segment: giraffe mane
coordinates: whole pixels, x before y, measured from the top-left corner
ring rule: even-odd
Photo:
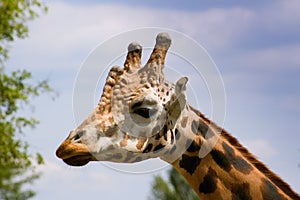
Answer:
[[[288,195],[294,199],[299,199],[299,195],[292,190],[290,186],[290,185],[285,182],[277,175],[268,168],[265,164],[260,161],[252,154],[248,151],[248,149],[241,145],[239,141],[225,130],[221,128],[209,119],[203,114],[199,111],[191,106],[189,106],[191,110],[193,110],[195,113],[209,124],[221,130],[221,136],[232,145],[251,163],[261,172],[266,175],[266,177],[270,180],[283,191]]]
[[[290,186],[285,182],[276,174],[269,169],[265,164],[260,161],[252,154],[248,151],[248,149],[241,145],[238,140],[226,131],[223,128],[222,132],[222,136],[232,145],[251,163],[268,178],[277,186],[288,195],[294,199],[298,199],[299,195],[292,190]]]

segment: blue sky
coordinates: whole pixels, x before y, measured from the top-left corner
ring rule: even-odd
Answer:
[[[40,168],[44,175],[32,186],[39,192],[35,199],[63,199],[67,198],[78,199],[96,199],[100,196],[104,199],[118,199],[126,197],[132,199],[145,199],[149,192],[151,182],[154,174],[165,174],[166,169],[151,173],[137,175],[118,172],[100,163],[93,163],[81,168],[74,168],[67,166],[55,157],[55,151],[58,145],[77,124],[77,120],[81,120],[92,110],[84,110],[80,119],[74,119],[72,103],[74,84],[81,65],[93,49],[99,44],[120,33],[144,27],[160,27],[181,32],[192,38],[206,49],[216,64],[223,78],[227,100],[224,127],[261,160],[284,179],[299,193],[300,189],[300,169],[298,165],[300,161],[299,131],[300,127],[300,78],[300,14],[298,10],[300,3],[296,0],[287,1],[279,0],[258,2],[218,1],[214,4],[207,1],[190,1],[184,5],[178,0],[170,2],[164,1],[119,1],[48,1],[49,13],[30,23],[30,37],[25,40],[18,40],[12,45],[10,61],[7,63],[9,68],[14,69],[22,67],[32,71],[37,80],[48,79],[50,83],[59,93],[59,97],[54,101],[47,95],[33,100],[34,107],[26,111],[40,119],[41,123],[34,131],[28,131],[26,138],[31,145],[31,150],[40,152],[44,155],[46,164]],[[205,104],[200,103],[199,110],[206,111]],[[199,102],[203,94],[199,94]]]

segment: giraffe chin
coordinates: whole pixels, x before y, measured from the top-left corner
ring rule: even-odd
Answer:
[[[83,166],[89,163],[89,162],[94,160],[94,158],[90,155],[82,156],[84,155],[79,155],[75,156],[65,159],[62,160],[67,164],[71,166]]]

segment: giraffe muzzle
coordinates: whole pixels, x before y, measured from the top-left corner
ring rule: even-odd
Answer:
[[[82,166],[87,164],[88,162],[97,160],[92,156],[87,146],[83,144],[79,143],[72,143],[70,139],[67,138],[58,148],[56,151],[56,156],[61,159],[67,164],[71,166]]]

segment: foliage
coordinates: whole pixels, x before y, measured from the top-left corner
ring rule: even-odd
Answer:
[[[168,176],[169,181],[165,181],[161,176],[155,176],[152,186],[151,196],[148,198],[151,200],[151,199],[160,200],[199,200],[199,197],[189,185],[183,177],[173,168],[171,168],[168,173],[169,177]]]
[[[43,158],[38,152],[36,156],[31,155],[28,151],[28,143],[21,140],[24,128],[29,127],[34,128],[38,121],[36,118],[29,118],[25,116],[21,116],[19,112],[20,106],[27,105],[32,97],[38,96],[42,92],[51,91],[46,81],[43,81],[34,85],[28,81],[33,78],[30,73],[26,71],[16,71],[9,75],[5,74],[4,69],[0,69],[0,89],[1,93],[0,100],[0,159],[0,199],[26,199],[33,196],[34,192],[30,190],[22,191],[22,186],[27,183],[31,183],[40,176],[35,170],[34,159],[37,164],[43,164]]]
[[[33,196],[34,192],[30,190],[21,191],[23,184],[32,182],[39,177],[39,174],[35,172],[35,168],[33,164],[34,159],[37,164],[43,164],[43,158],[38,152],[36,156],[31,155],[28,151],[28,143],[21,140],[22,133],[24,134],[23,129],[27,127],[34,128],[38,121],[37,119],[20,116],[19,111],[21,106],[28,104],[31,98],[37,96],[42,92],[51,91],[50,87],[45,80],[34,85],[28,81],[33,78],[30,73],[26,71],[17,71],[13,72],[9,75],[5,74],[3,67],[0,71],[0,89],[1,93],[0,100],[0,159],[0,199],[26,199]]]
[[[47,7],[42,3],[37,0],[0,0],[0,63],[1,63],[8,58],[8,50],[9,44],[17,38],[24,38],[28,36],[28,27],[26,23],[27,22],[34,19],[39,16],[39,12],[47,12]]]
[[[38,153],[34,155],[28,151],[29,146],[27,142],[23,141],[24,135],[24,130],[29,130],[26,128],[33,128],[38,124],[38,120],[34,118],[22,115],[20,111],[26,106],[28,106],[32,98],[38,96],[42,93],[51,91],[47,81],[33,82],[31,73],[25,70],[18,70],[11,72],[5,71],[5,62],[8,58],[9,49],[9,45],[18,38],[22,39],[28,36],[28,27],[27,22],[37,17],[41,11],[43,12],[48,9],[43,4],[36,0],[0,0],[0,199],[27,199],[34,196],[35,192],[30,189],[24,189],[24,185],[28,183],[33,183],[40,175],[36,170],[35,165],[43,163],[43,157]]]

